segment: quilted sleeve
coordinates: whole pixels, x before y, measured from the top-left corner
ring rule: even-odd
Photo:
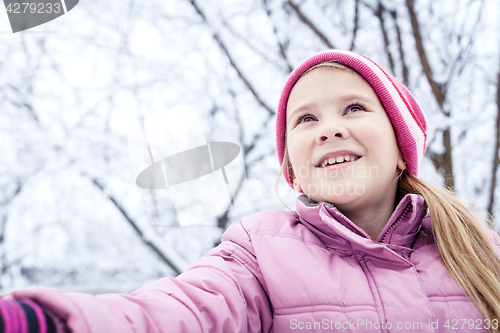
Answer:
[[[260,276],[258,266],[252,252],[250,240],[240,223],[234,223],[223,236],[222,243],[196,262],[185,272],[175,278],[164,278],[149,284],[130,294],[105,294],[96,296],[74,292],[64,292],[48,289],[36,288],[17,291],[11,295],[16,298],[30,298],[63,321],[71,332],[184,332],[188,333],[199,332],[269,332],[272,326],[272,316],[271,307]]]

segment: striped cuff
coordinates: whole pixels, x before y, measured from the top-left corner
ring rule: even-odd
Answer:
[[[30,299],[24,298],[26,299],[14,300],[10,300],[0,299],[0,333],[56,333],[55,325],[52,319],[43,312],[39,305],[34,302]]]

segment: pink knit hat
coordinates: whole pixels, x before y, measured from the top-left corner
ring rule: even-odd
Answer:
[[[410,174],[417,176],[419,166],[423,158],[426,144],[426,119],[417,102],[405,86],[369,58],[351,51],[332,50],[320,53],[308,59],[293,71],[285,84],[280,97],[276,119],[276,139],[278,156],[281,166],[283,161],[285,146],[286,120],[286,107],[289,95],[294,85],[305,71],[319,63],[333,61],[351,67],[361,75],[374,89],[387,113],[395,131],[399,148],[406,163]],[[293,179],[288,170],[284,170],[284,175],[289,185],[293,188]]]

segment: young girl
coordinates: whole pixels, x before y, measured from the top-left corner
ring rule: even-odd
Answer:
[[[424,153],[426,138],[426,120],[416,101],[404,86],[368,58],[352,52],[335,50],[318,54],[307,60],[292,73],[282,92],[277,112],[277,148],[281,169],[288,183],[301,194],[297,199],[296,212],[274,210],[257,213],[232,224],[222,237],[222,243],[176,278],[165,278],[145,286],[130,295],[110,294],[96,296],[38,288],[15,292],[0,304],[5,332],[55,331],[88,332],[282,332],[302,331],[343,332],[500,332],[500,283],[499,238],[449,191],[433,187],[416,177]]]

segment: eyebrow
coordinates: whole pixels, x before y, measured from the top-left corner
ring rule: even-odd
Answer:
[[[368,97],[356,94],[346,94],[348,95],[341,96],[340,99],[341,102],[347,102],[351,101],[356,100],[370,104],[376,104],[379,100],[376,101]]]
[[[313,102],[309,103],[307,103],[301,106],[290,113],[290,120],[294,114],[309,110],[315,106],[317,104]]]
[[[369,104],[374,104],[378,103],[371,98],[367,97],[357,94],[353,93],[355,94],[348,94],[341,96],[340,95],[339,101],[342,103],[346,103],[354,101],[358,101],[363,102]],[[289,121],[293,119],[293,115],[300,112],[307,111],[314,107],[316,104],[315,102],[312,102],[302,105],[290,113],[290,116]]]

